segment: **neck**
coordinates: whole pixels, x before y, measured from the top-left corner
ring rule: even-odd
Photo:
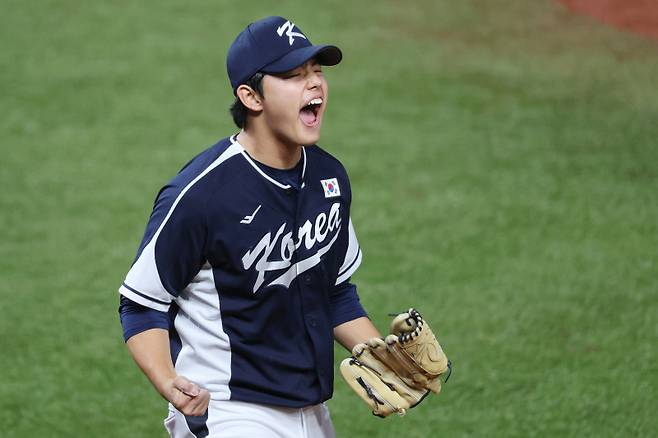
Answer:
[[[251,157],[268,166],[279,169],[289,169],[295,166],[299,161],[301,157],[301,145],[293,145],[283,142],[272,135],[266,135],[250,130],[242,130],[237,137],[238,142],[244,147]]]

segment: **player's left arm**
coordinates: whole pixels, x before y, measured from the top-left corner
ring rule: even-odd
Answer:
[[[362,259],[362,253],[350,215],[351,191],[347,174],[343,176],[347,184],[343,186],[347,209],[344,212],[343,223],[348,224],[343,229],[346,237],[342,240],[342,247],[343,254],[342,263],[339,269],[335,285],[330,295],[334,339],[349,351],[356,345],[364,342],[368,339],[382,336],[367,316],[367,313],[361,304],[357,291],[357,287],[350,281],[352,276],[358,268]]]
[[[380,337],[379,333],[367,316],[367,313],[361,304],[357,291],[357,287],[349,279],[334,287],[329,297],[334,339],[349,351],[357,344],[373,337]]]
[[[349,351],[351,352],[354,346],[367,340],[374,337],[381,337],[380,333],[370,320],[368,317],[363,316],[353,320],[345,322],[335,327],[333,332],[335,340],[338,342]]]

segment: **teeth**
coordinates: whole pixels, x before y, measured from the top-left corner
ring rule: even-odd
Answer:
[[[309,105],[318,105],[322,104],[323,100],[320,98],[315,98],[309,102]]]

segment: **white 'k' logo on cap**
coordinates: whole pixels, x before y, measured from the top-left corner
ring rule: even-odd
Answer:
[[[289,41],[289,45],[293,45],[294,41],[294,37],[300,37],[306,39],[306,37],[301,33],[297,32],[293,32],[294,24],[287,20],[284,24],[277,28],[277,33],[281,38],[284,34],[284,30],[286,36],[288,36]]]

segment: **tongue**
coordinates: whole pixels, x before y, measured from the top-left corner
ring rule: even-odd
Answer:
[[[312,110],[308,109],[302,109],[300,112],[300,117],[303,123],[309,126],[310,126],[314,124],[316,120],[316,116],[314,112]]]

